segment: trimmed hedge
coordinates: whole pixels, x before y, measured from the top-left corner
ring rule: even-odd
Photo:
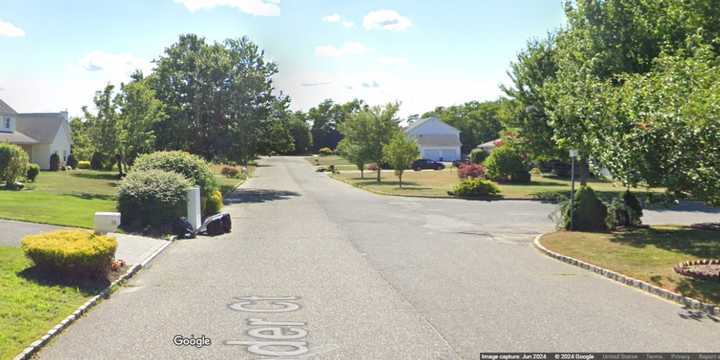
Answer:
[[[144,229],[148,227],[158,228],[169,224],[185,214],[186,208],[186,189],[191,186],[191,182],[178,173],[152,169],[140,171],[134,170],[120,182],[118,194],[118,209],[121,213],[123,225],[133,229]]]
[[[50,170],[53,171],[59,171],[61,166],[60,159],[59,155],[57,153],[53,153],[50,157]]]
[[[475,178],[485,178],[485,168],[481,165],[471,163],[469,164],[461,164],[458,168],[457,172],[460,179]]]
[[[485,164],[488,178],[500,182],[511,182],[525,180],[525,175],[528,171],[524,160],[520,153],[509,145],[505,145],[494,149],[485,161]]]
[[[574,218],[574,227],[572,230],[587,231],[604,231],[608,230],[606,221],[608,213],[607,208],[603,202],[598,198],[593,189],[588,186],[581,186],[575,194],[573,218]],[[569,200],[563,209],[563,224],[565,229],[571,230],[570,205]]]
[[[322,147],[324,148],[319,149],[319,154],[322,156],[329,156],[334,154],[333,150],[327,147]]]
[[[91,168],[91,164],[90,161],[79,161],[77,165],[77,168],[80,169],[89,169]]]
[[[213,191],[217,190],[217,185],[213,174],[208,163],[200,157],[181,151],[163,151],[142,155],[136,159],[133,167],[133,171],[161,170],[180,174],[192,182],[192,184],[200,187],[202,196],[206,198],[210,196]]]
[[[450,195],[465,198],[485,198],[497,196],[500,192],[499,188],[494,184],[488,181],[476,178],[474,179],[468,179],[456,185],[450,193]]]
[[[206,215],[213,215],[219,213],[222,209],[224,205],[223,200],[222,194],[216,190],[207,198],[205,206],[206,210]]]
[[[27,236],[22,241],[22,248],[27,257],[31,259],[37,267],[45,271],[75,276],[84,276],[100,278],[106,277],[110,270],[117,246],[117,241],[112,237],[96,235],[91,232],[83,230],[60,230],[51,232]]]
[[[26,177],[28,181],[33,182],[34,182],[37,177],[39,174],[40,170],[40,166],[37,164],[32,163],[27,166]]]

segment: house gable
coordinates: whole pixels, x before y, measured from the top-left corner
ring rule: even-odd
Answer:
[[[417,136],[423,134],[445,135],[448,134],[455,135],[459,135],[460,131],[437,118],[433,117],[422,119],[416,123],[410,126],[405,130],[408,135],[413,136]]]

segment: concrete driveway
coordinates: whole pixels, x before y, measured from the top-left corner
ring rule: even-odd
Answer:
[[[61,227],[50,225],[21,222],[6,220],[0,220],[0,246],[11,247],[20,247],[22,238],[28,235],[60,229]]]
[[[505,351],[720,351],[719,324],[708,318],[698,317],[673,304],[541,255],[530,243],[537,234],[554,228],[548,216],[554,205],[523,201],[482,202],[385,197],[364,192],[315,172],[302,158],[275,157],[265,160],[252,179],[229,201],[235,204],[228,207],[234,219],[234,233],[223,236],[177,242],[143,272],[40,353],[42,359],[131,358],[174,359],[277,358],[368,359],[477,359],[480,352]],[[195,347],[172,344],[176,336],[212,339],[209,346]],[[693,213],[696,218],[714,219],[718,214]],[[293,337],[283,345],[268,337]],[[280,326],[283,330],[264,330],[262,324]],[[647,220],[663,219],[650,211]]]

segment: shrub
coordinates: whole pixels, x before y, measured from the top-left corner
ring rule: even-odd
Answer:
[[[485,178],[485,169],[482,165],[472,164],[461,164],[458,168],[458,177],[463,180],[469,178]]]
[[[222,209],[224,205],[223,200],[222,194],[216,190],[206,199],[205,204],[206,211],[206,215],[213,215],[219,213]]]
[[[481,149],[474,149],[470,152],[469,157],[470,161],[475,164],[482,164],[488,156],[488,154],[485,150]]]
[[[319,149],[319,154],[322,156],[328,156],[333,154],[334,153],[333,150],[327,147],[322,147],[324,148]]]
[[[526,166],[523,158],[519,152],[510,145],[497,148],[489,155],[485,162],[488,178],[500,182],[504,182],[513,181],[512,176],[516,174],[516,180],[518,173],[527,172]]]
[[[89,169],[91,168],[91,164],[90,161],[79,161],[77,165],[77,168],[80,169]]]
[[[9,186],[14,186],[16,180],[20,177],[26,175],[26,171],[29,161],[28,154],[20,147],[16,145],[5,143],[0,143],[0,185],[4,182]]]
[[[492,197],[497,196],[500,192],[499,188],[494,184],[488,181],[480,179],[468,179],[456,185],[450,193],[450,195],[466,198],[475,198]]]
[[[103,168],[103,164],[105,160],[102,154],[97,152],[93,154],[90,162],[90,166],[92,170],[102,170]]]
[[[117,246],[117,241],[112,237],[95,235],[91,232],[83,230],[60,230],[51,232],[27,236],[22,241],[22,248],[27,257],[31,259],[39,269],[50,272],[76,276],[88,276],[100,278],[106,277],[110,269]]]
[[[136,229],[145,228],[149,226],[155,228],[168,224],[184,214],[186,202],[185,191],[192,184],[181,175],[176,173],[153,169],[139,171],[133,171],[119,184],[118,199],[118,209],[122,214],[123,225]]]
[[[78,162],[75,156],[71,153],[68,157],[66,163],[66,165],[74,169],[77,168],[78,164]]]
[[[607,230],[607,207],[598,198],[593,189],[588,186],[581,186],[575,194],[573,218],[574,218],[574,228],[571,230],[590,231],[603,231]],[[571,226],[570,209],[569,200],[563,207],[563,223],[564,228],[570,230]]]
[[[609,229],[614,229],[618,227],[629,227],[638,226],[642,224],[641,218],[643,214],[641,205],[637,198],[630,191],[626,191],[623,195],[613,199],[608,208],[608,212],[606,222]]]
[[[183,151],[163,151],[142,155],[135,160],[133,171],[145,171],[154,169],[178,173],[190,180],[192,184],[200,187],[202,196],[207,198],[218,188],[209,165],[206,161],[199,157]]]
[[[525,170],[526,171],[520,171],[516,172],[511,175],[510,180],[511,183],[524,184],[530,184],[531,182],[532,176],[530,172]]]
[[[39,165],[37,164],[31,163],[33,164],[28,164],[28,166],[26,172],[26,177],[28,181],[33,182],[34,182],[37,176],[39,175],[40,169]]]
[[[532,176],[538,176],[542,175],[541,169],[537,167],[535,167],[530,170],[531,177]]]
[[[57,153],[53,153],[50,157],[50,170],[53,171],[59,171],[61,166],[60,162],[60,158],[58,154]]]
[[[221,174],[226,177],[231,178],[236,178],[240,177],[240,171],[238,168],[230,166],[223,166],[221,170]]]

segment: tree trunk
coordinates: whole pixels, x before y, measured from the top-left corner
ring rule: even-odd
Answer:
[[[399,186],[402,190],[403,185],[402,180],[402,173],[401,173],[398,175],[399,179]]]
[[[586,186],[588,181],[589,175],[589,164],[587,160],[585,159],[581,159],[580,164],[580,183],[582,186]]]
[[[377,170],[377,182],[380,183],[381,181],[381,168],[379,164],[379,162],[378,161]]]
[[[364,179],[364,166],[362,167],[360,167],[361,175],[361,179]]]

